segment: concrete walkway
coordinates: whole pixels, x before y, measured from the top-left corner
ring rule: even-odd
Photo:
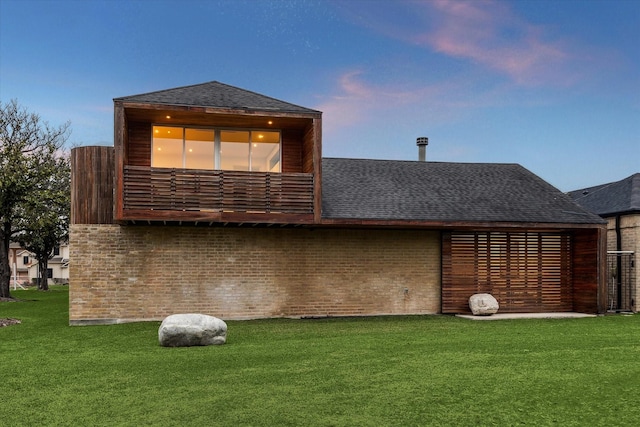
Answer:
[[[597,317],[597,315],[571,312],[558,312],[556,313],[498,313],[487,316],[480,316],[457,314],[456,317],[465,318],[465,319],[485,321],[492,320],[502,320],[525,319],[553,319],[576,318]]]

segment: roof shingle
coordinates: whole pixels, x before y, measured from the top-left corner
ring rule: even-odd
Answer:
[[[580,205],[590,211],[599,215],[603,216],[627,213],[640,212],[640,173],[637,173],[622,180],[583,189],[572,191],[568,193],[570,197]]]
[[[322,217],[328,219],[398,220],[410,220],[448,222],[507,222],[589,224],[602,224],[603,220],[575,204],[571,198],[521,166],[513,164],[456,163],[356,159],[323,158],[322,179]]]
[[[191,106],[258,111],[267,111],[293,113],[310,113],[319,114],[320,112],[246,90],[215,81],[205,83],[163,90],[136,95],[115,98],[114,101],[155,104],[160,104],[176,106]]]

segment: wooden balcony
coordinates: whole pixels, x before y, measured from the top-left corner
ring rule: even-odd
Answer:
[[[166,221],[278,223],[313,223],[314,175],[305,173],[282,173],[156,168],[137,166],[124,166],[123,177],[123,196],[122,212],[117,221]]]

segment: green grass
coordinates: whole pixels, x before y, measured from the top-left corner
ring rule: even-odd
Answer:
[[[22,324],[0,328],[0,391],[0,425],[17,426],[47,425],[82,426],[116,425],[137,426],[316,426],[533,425],[586,426],[636,425],[640,420],[640,315],[556,320],[523,320],[478,322],[443,316],[423,316],[302,320],[228,321],[229,331],[226,346],[163,348],[157,344],[157,322],[81,327],[68,327],[68,293],[66,287],[53,287],[50,292],[16,291],[12,294],[24,302],[0,303],[0,317],[21,318]]]

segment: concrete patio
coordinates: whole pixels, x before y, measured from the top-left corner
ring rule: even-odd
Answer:
[[[455,316],[458,317],[473,320],[487,321],[490,320],[503,320],[526,319],[553,319],[576,318],[595,317],[598,315],[572,312],[552,312],[550,313],[498,313],[486,316],[466,314],[459,314]]]

